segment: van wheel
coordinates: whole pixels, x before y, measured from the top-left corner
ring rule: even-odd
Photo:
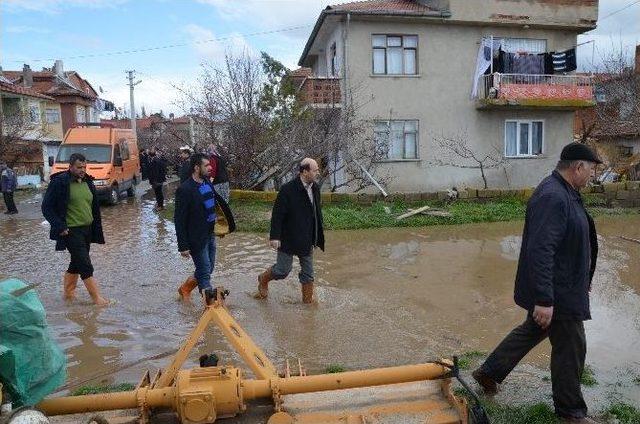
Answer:
[[[112,205],[116,205],[119,203],[120,197],[118,186],[114,185],[111,189],[109,200],[109,204]]]
[[[135,193],[136,184],[135,179],[131,187],[128,188],[126,192],[128,197],[134,197]]]

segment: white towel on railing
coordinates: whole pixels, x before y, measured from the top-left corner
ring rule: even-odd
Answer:
[[[483,37],[481,41],[478,53],[475,74],[474,72],[473,86],[471,96],[472,99],[478,97],[478,87],[479,79],[491,65],[493,59],[491,53],[492,51],[497,52],[502,44],[502,39],[493,39],[493,50],[492,47],[491,37]]]

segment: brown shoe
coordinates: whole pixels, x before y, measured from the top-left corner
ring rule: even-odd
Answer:
[[[493,394],[497,393],[498,389],[497,384],[493,379],[488,376],[479,368],[472,372],[472,376],[477,383],[481,386],[485,394]]]
[[[258,283],[258,292],[255,297],[258,299],[266,299],[268,296],[268,284],[273,278],[272,269],[273,268],[269,267],[262,273],[257,277]]]
[[[79,274],[72,274],[65,271],[63,279],[64,291],[63,296],[65,300],[74,300],[76,296],[75,295],[75,291],[79,277]]]
[[[192,276],[189,276],[178,289],[178,293],[181,300],[185,301],[189,299],[192,291],[196,288],[198,284],[196,279]]]
[[[309,304],[314,303],[314,285],[313,281],[307,283],[301,284],[302,298],[302,302],[306,304]]]

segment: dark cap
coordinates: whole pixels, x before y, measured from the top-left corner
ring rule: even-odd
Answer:
[[[594,151],[586,145],[580,143],[574,142],[569,144],[564,147],[561,153],[560,159],[570,161],[578,160],[582,160],[592,162],[597,164],[601,164],[602,162]]]

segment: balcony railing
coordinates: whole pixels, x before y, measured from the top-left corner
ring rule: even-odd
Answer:
[[[339,107],[342,101],[341,97],[340,78],[334,78],[306,77],[300,88],[301,97],[304,102],[317,107],[329,107],[334,106]]]
[[[488,108],[506,106],[512,106],[529,108],[542,107],[550,107],[572,109],[592,106],[595,104],[593,88],[593,78],[589,76],[565,75],[542,75],[508,74],[494,73],[480,77],[478,94],[479,108]]]

